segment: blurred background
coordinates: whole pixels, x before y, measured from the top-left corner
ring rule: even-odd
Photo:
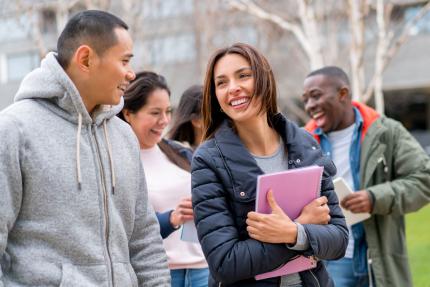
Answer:
[[[11,104],[20,82],[27,73],[39,66],[40,60],[49,51],[56,50],[56,40],[69,17],[79,11],[86,9],[100,9],[112,12],[127,22],[135,42],[133,65],[137,71],[144,69],[153,70],[164,75],[172,88],[174,105],[176,104],[183,90],[193,84],[202,82],[208,57],[215,49],[237,42],[245,42],[255,46],[266,55],[274,70],[278,85],[280,109],[291,118],[301,123],[307,120],[300,99],[303,78],[312,70],[325,65],[338,65],[348,72],[352,81],[354,98],[374,106],[381,112],[402,122],[418,139],[423,146],[430,152],[430,94],[430,58],[427,53],[430,42],[430,1],[390,0],[288,0],[256,0],[252,1],[240,0],[68,0],[0,0],[0,110]]]

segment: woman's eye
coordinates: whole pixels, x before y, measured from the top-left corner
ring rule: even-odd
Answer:
[[[224,83],[225,85],[225,81],[218,81],[217,83],[216,81],[216,86],[219,87],[223,85]]]
[[[249,74],[240,74],[240,78],[246,78],[252,76]]]

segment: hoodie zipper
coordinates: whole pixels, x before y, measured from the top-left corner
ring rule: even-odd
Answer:
[[[108,264],[108,272],[111,282],[109,282],[109,286],[114,286],[114,279],[112,262],[110,253],[109,248],[109,215],[108,200],[108,196],[105,183],[105,176],[102,164],[100,153],[99,144],[96,135],[96,127],[94,124],[91,126],[93,138],[95,142],[97,157],[101,178],[101,184],[103,195],[103,207],[105,224],[104,227],[105,250],[105,254],[107,258]]]

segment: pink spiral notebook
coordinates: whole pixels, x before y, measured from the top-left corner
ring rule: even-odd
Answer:
[[[271,189],[277,203],[292,220],[296,219],[300,214],[302,208],[320,195],[321,181],[323,171],[323,167],[317,166],[308,167],[293,169],[277,173],[260,175],[257,180],[256,211],[265,214],[271,213],[271,209],[267,199],[267,192]],[[255,280],[260,280],[273,277],[277,277],[307,270],[316,267],[316,259],[313,257],[299,256],[276,269],[269,272],[263,273],[255,276]]]

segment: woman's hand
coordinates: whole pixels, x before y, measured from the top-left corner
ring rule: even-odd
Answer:
[[[193,212],[191,198],[189,197],[187,198],[183,198],[179,203],[175,209],[171,212],[170,217],[170,221],[171,225],[175,227],[179,227],[181,225],[185,222],[191,220],[193,220]]]
[[[326,196],[322,196],[314,200],[303,208],[300,215],[295,221],[301,224],[327,224],[330,220],[330,210],[327,204],[328,200]]]
[[[297,226],[284,212],[278,205],[276,202],[271,189],[267,194],[267,199],[272,210],[272,214],[265,214],[254,212],[249,212],[248,217],[246,221],[247,225],[247,230],[251,238],[264,242],[271,243],[282,243],[295,244],[297,239]]]

